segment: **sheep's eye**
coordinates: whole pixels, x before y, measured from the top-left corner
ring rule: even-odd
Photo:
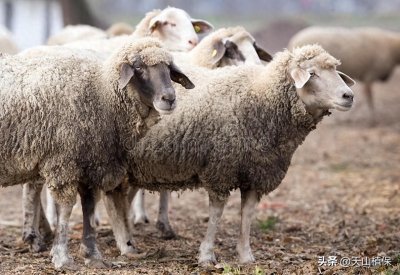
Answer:
[[[176,24],[174,23],[170,23],[171,27],[176,27]]]
[[[312,77],[316,76],[315,72],[309,72],[310,76],[311,77]]]

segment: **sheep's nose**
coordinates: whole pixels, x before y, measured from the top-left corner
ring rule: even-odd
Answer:
[[[194,47],[195,46],[198,44],[197,40],[192,39],[187,42]]]
[[[165,92],[161,98],[162,100],[168,102],[171,106],[174,102],[176,97],[175,96],[175,92],[169,91],[167,92]]]
[[[344,93],[342,97],[347,100],[352,101],[353,101],[354,95],[352,91],[348,91]]]

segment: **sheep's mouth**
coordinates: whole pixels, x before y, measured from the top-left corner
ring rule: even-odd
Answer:
[[[334,104],[334,108],[340,111],[346,111],[350,110],[353,104],[353,102],[351,101],[347,101],[349,102],[337,103],[335,102]]]
[[[176,102],[171,103],[163,101],[159,102],[155,102],[154,105],[154,109],[159,113],[163,115],[166,115],[172,113],[172,112],[176,107]]]

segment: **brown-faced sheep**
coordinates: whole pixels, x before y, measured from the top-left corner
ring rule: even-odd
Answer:
[[[93,214],[96,196],[99,190],[106,192],[106,202],[107,210],[112,220],[118,246],[123,254],[131,254],[136,252],[131,242],[124,241],[131,235],[124,235],[122,240],[117,228],[125,223],[125,208],[121,206],[119,189],[123,179],[125,179],[133,161],[132,149],[137,141],[147,129],[144,119],[157,112],[171,112],[175,106],[175,92],[170,79],[177,81],[189,88],[194,86],[189,79],[173,64],[171,55],[163,49],[160,42],[150,37],[125,44],[104,62],[87,52],[83,55],[81,50],[67,49],[69,57],[53,55],[28,58],[21,56],[3,56],[0,60],[0,129],[2,133],[0,140],[1,155],[0,164],[0,186],[5,187],[30,181],[34,184],[46,183],[59,205],[59,217],[55,240],[51,251],[52,261],[56,268],[76,268],[68,252],[68,221],[78,192],[81,196],[83,213],[83,232],[81,250],[86,264],[103,267],[104,263],[96,245],[94,228],[90,225],[90,218]],[[32,228],[33,237],[40,235],[37,228]]]

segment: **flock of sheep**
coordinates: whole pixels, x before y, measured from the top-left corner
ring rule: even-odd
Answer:
[[[360,32],[360,36],[385,36],[391,42],[380,43],[373,55],[360,59],[361,64],[347,63],[350,59],[340,54],[341,46],[318,41],[319,36],[328,42],[329,33],[337,38],[337,30],[309,29],[298,34],[290,43],[290,48],[271,56],[257,45],[253,37],[242,27],[223,28],[212,32],[213,26],[206,21],[193,19],[183,10],[169,7],[148,13],[135,29],[122,24],[115,25],[106,32],[89,26],[69,26],[48,41],[49,45],[28,49],[14,55],[0,54],[0,187],[24,184],[23,197],[24,218],[23,239],[36,252],[46,249],[46,239],[55,234],[51,255],[55,268],[75,269],[76,265],[68,251],[68,222],[78,193],[81,199],[83,216],[83,230],[81,253],[86,265],[94,267],[107,267],[96,244],[96,203],[103,198],[118,248],[123,256],[135,257],[137,253],[131,233],[133,224],[148,221],[144,206],[144,190],[160,191],[160,207],[157,225],[164,238],[173,238],[175,234],[168,220],[169,191],[203,188],[208,191],[210,207],[208,228],[199,250],[199,263],[205,266],[216,263],[214,244],[217,227],[231,190],[241,189],[241,222],[237,251],[241,264],[254,261],[250,245],[250,227],[255,207],[262,196],[275,189],[285,176],[293,154],[306,137],[332,109],[348,111],[353,105],[352,79],[345,73],[368,84],[388,76],[400,59],[400,35],[379,30]],[[340,30],[345,45],[359,47],[350,31]],[[42,186],[47,188],[47,210],[45,215],[40,200]],[[344,73],[336,70],[340,63],[335,57],[341,58]],[[373,61],[383,57],[386,63]],[[199,34],[206,35],[199,43]]]

